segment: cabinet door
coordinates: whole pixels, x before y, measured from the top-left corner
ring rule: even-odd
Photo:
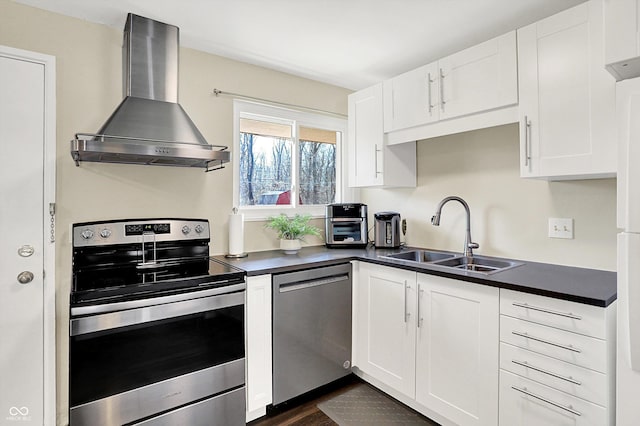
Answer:
[[[348,122],[349,184],[352,187],[375,186],[382,184],[382,176],[381,169],[383,142],[383,106],[382,83],[352,94],[348,98]]]
[[[460,425],[496,425],[498,420],[499,317],[499,289],[430,275],[418,274],[418,317],[416,376],[416,401]]]
[[[438,110],[439,83],[437,63],[433,63],[400,75],[384,82],[383,86],[384,92],[384,132],[390,132],[436,121],[439,117]]]
[[[520,102],[519,106],[521,157],[521,176],[526,177],[541,177],[553,179],[588,178],[613,176],[616,170],[615,103],[615,80],[603,69],[602,0],[594,0],[570,9],[518,30],[518,50]]]
[[[411,398],[415,396],[415,351],[416,337],[415,333],[416,273],[408,271],[360,262],[357,295],[357,315],[356,338],[358,369]]]
[[[254,418],[249,417],[251,412],[264,408],[272,402],[272,368],[271,289],[271,275],[262,275],[247,278],[246,303],[246,370],[247,374],[246,383],[248,422]]]
[[[438,78],[440,82],[440,119],[452,118],[515,104],[518,102],[517,75],[516,35],[514,31],[443,58],[439,61]]]

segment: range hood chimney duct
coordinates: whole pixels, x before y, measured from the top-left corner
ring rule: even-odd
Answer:
[[[129,13],[124,30],[123,55],[123,79],[124,99],[96,134],[78,133],[71,143],[71,154],[77,165],[82,161],[193,167],[204,168],[208,171],[224,167],[224,163],[230,161],[230,153],[225,146],[209,145],[203,136],[178,102],[179,31],[177,27]]]

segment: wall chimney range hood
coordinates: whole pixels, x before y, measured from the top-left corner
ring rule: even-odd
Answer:
[[[123,79],[124,99],[97,133],[77,133],[71,143],[71,155],[77,166],[81,161],[191,167],[203,168],[207,171],[219,169],[230,160],[231,155],[226,146],[208,144],[203,136],[178,102],[179,28],[129,13],[124,30],[123,55]]]

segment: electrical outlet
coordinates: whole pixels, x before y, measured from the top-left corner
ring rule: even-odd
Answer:
[[[573,227],[573,218],[548,218],[548,236],[551,238],[572,239],[574,238]]]

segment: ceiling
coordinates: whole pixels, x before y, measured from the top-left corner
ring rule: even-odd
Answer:
[[[509,31],[523,26],[585,1],[583,0],[83,0],[13,0],[21,3],[120,29],[124,27],[126,14],[130,12],[180,27],[181,45],[237,60],[355,90],[360,89]]]

